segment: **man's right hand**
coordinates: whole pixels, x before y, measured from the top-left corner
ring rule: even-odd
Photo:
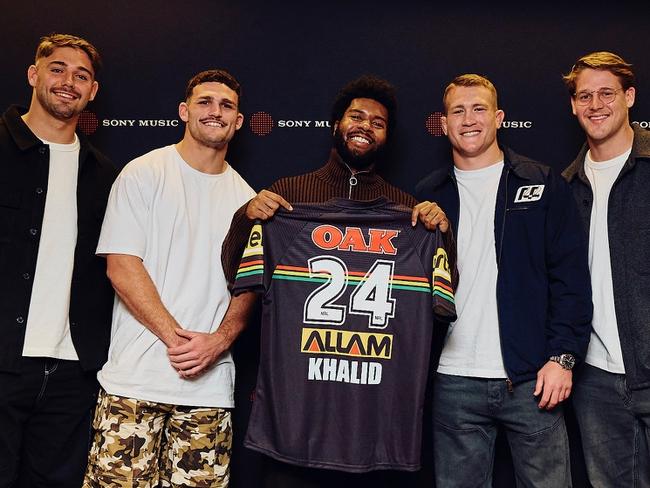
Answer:
[[[278,209],[281,206],[290,211],[294,209],[292,207],[282,196],[267,190],[262,190],[249,202],[246,208],[246,215],[249,220],[266,220],[272,217]]]

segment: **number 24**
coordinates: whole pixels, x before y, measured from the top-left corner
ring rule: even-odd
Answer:
[[[316,275],[329,274],[328,281],[312,292],[306,300],[304,306],[304,322],[311,324],[321,324],[325,323],[339,325],[345,321],[346,311],[346,305],[338,305],[334,303],[343,293],[347,283],[346,279],[348,272],[346,265],[342,260],[334,256],[318,256],[308,260],[310,278]],[[388,319],[394,317],[396,300],[391,297],[392,291],[392,281],[394,270],[394,262],[387,260],[376,260],[360,282],[356,286],[350,295],[349,306],[349,313],[359,315],[368,315],[369,327],[382,329],[388,326]]]

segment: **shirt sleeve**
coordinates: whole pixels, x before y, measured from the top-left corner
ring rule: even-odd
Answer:
[[[133,172],[127,172],[123,171],[114,182],[110,193],[96,253],[100,255],[113,254],[124,254],[136,256],[143,259],[146,251],[146,225],[150,205],[142,184]]]

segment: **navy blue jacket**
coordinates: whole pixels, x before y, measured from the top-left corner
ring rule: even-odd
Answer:
[[[504,167],[498,188],[494,227],[498,273],[496,289],[501,348],[506,372],[514,384],[535,378],[538,371],[554,354],[571,353],[579,360],[584,357],[590,336],[592,313],[591,289],[587,253],[587,240],[580,221],[574,198],[566,181],[548,167],[521,156],[506,148],[502,148],[505,156]],[[435,201],[443,208],[454,228],[458,228],[460,200],[452,165],[429,174],[416,188],[417,199]]]

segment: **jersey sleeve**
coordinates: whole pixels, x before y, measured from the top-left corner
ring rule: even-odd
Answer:
[[[266,267],[263,240],[263,232],[261,223],[255,223],[252,228],[238,268],[236,274],[232,290],[232,294],[235,296],[248,291],[263,293],[266,289],[264,280]]]
[[[457,319],[456,314],[454,292],[452,284],[452,275],[447,251],[442,244],[442,240],[437,236],[434,256],[432,266],[432,280],[433,308],[436,319],[445,322],[451,322]],[[439,235],[439,230],[435,232]]]

